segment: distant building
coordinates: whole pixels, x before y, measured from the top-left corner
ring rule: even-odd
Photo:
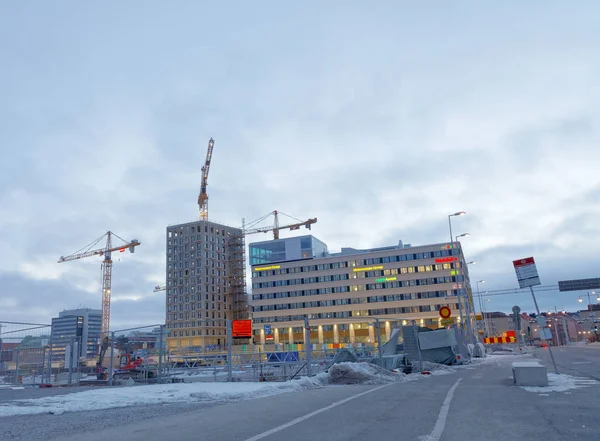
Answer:
[[[311,343],[375,343],[375,331],[372,323],[375,316],[381,320],[382,341],[389,339],[391,329],[415,321],[417,325],[435,329],[442,326],[439,309],[448,305],[454,318],[459,316],[458,294],[460,289],[463,312],[468,298],[472,299],[467,267],[461,247],[447,243],[440,243],[413,247],[400,242],[396,245],[370,249],[342,248],[340,253],[329,253],[326,244],[311,235],[252,243],[248,246],[252,271],[252,301],[254,338],[257,343],[304,344],[304,317],[310,317]],[[265,325],[272,330],[270,335],[265,335]]]
[[[556,346],[582,340],[582,328],[577,319],[569,314],[560,312],[561,313],[542,313],[546,318],[550,330],[552,335],[552,344]],[[502,312],[488,312],[484,314],[486,328],[489,328],[489,336],[500,336],[508,331],[512,331],[516,330],[515,321],[513,314],[508,315]],[[521,332],[526,342],[540,341],[540,337],[539,326],[534,318],[525,313],[520,313],[519,318]]]
[[[78,352],[79,357],[84,358],[93,358],[97,356],[99,350],[98,346],[100,338],[102,315],[102,311],[98,309],[82,308],[83,309],[65,310],[60,312],[58,317],[52,319],[51,343],[52,345],[52,359],[57,360],[64,359],[66,348],[77,342]]]
[[[240,229],[203,220],[166,227],[166,308],[167,346],[169,350],[202,350],[227,345],[226,319],[245,319],[249,317],[248,305],[245,282],[245,252],[244,237]]]

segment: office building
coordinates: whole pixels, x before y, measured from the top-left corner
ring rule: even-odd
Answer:
[[[53,360],[59,360],[64,359],[65,353],[67,346],[78,347],[78,356],[81,358],[93,358],[97,356],[101,329],[102,313],[101,309],[79,308],[81,309],[67,310],[60,312],[58,317],[52,318],[51,337]]]
[[[175,349],[196,351],[216,348],[226,346],[226,319],[243,319],[249,316],[245,279],[245,252],[243,230],[207,221],[201,220],[167,227],[166,236],[166,306],[167,346],[170,351]]]
[[[379,248],[360,250],[345,247],[338,253],[329,253],[326,244],[312,236],[299,237],[252,243],[249,247],[252,282],[253,331],[255,343],[303,344],[305,339],[303,332],[304,318],[308,316],[311,330],[311,343],[375,343],[374,317],[379,318],[382,341],[387,341],[393,328],[413,322],[420,326],[439,328],[442,324],[438,309],[443,306],[451,307],[452,317],[459,317],[458,294],[461,290],[461,305],[464,310],[468,298],[472,306],[472,297],[467,268],[460,244],[441,243],[414,247],[401,244]],[[264,325],[270,325],[271,334],[265,335]]]

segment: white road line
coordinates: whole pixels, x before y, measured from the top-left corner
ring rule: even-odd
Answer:
[[[244,441],[256,441],[264,438],[270,435],[278,432],[299,423],[312,417],[350,401],[388,386],[394,383],[390,383],[369,390],[358,394],[333,403],[330,405],[312,412],[303,416],[290,421],[286,423],[264,432],[247,439]]]
[[[583,361],[579,362],[572,362],[572,364],[590,364],[593,362],[589,361]]]
[[[449,411],[450,405],[455,391],[462,379],[463,378],[459,378],[456,382],[449,390],[441,408],[435,425],[431,433],[421,439],[428,441],[439,441],[444,429]]]

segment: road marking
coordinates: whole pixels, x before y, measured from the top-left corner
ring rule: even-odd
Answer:
[[[365,395],[376,391],[388,386],[394,383],[390,383],[369,390],[358,394],[333,403],[330,405],[312,412],[303,416],[290,421],[286,423],[264,432],[247,439],[244,441],[256,441],[264,438],[270,435],[278,432],[299,423],[312,417],[350,401]]]
[[[589,364],[593,362],[590,361],[584,361],[580,362],[572,362],[572,364]]]
[[[459,378],[455,383],[449,390],[441,408],[435,425],[431,433],[422,438],[423,441],[439,441],[444,429],[449,411],[450,405],[455,391],[462,379],[463,378]]]

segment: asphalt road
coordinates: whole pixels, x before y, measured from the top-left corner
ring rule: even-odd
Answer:
[[[180,405],[149,409],[114,409],[107,411],[21,417],[10,420],[21,429],[12,432],[18,440],[61,440],[112,441],[120,439],[131,441],[165,440],[256,441],[312,441],[317,440],[338,441],[393,440],[444,441],[486,440],[561,441],[566,439],[597,440],[600,427],[596,414],[600,406],[600,385],[589,385],[565,392],[545,393],[528,392],[512,385],[511,362],[520,357],[504,355],[491,358],[484,363],[461,368],[449,375],[422,377],[413,381],[377,386],[338,386],[209,407],[188,406]],[[568,348],[564,355],[556,350],[557,362],[594,373],[594,358],[600,350],[587,348]],[[127,418],[137,412],[142,415],[150,410],[153,416],[142,418]],[[112,418],[118,415],[120,423],[116,424]],[[600,376],[597,363],[594,375]],[[546,364],[543,351],[539,358]]]
[[[591,344],[583,346],[565,346],[553,347],[552,350],[557,366],[559,373],[562,373],[575,376],[585,376],[593,378],[600,381],[600,344]],[[540,349],[535,351],[535,355],[542,360],[547,367],[553,372],[552,364],[548,349]]]

